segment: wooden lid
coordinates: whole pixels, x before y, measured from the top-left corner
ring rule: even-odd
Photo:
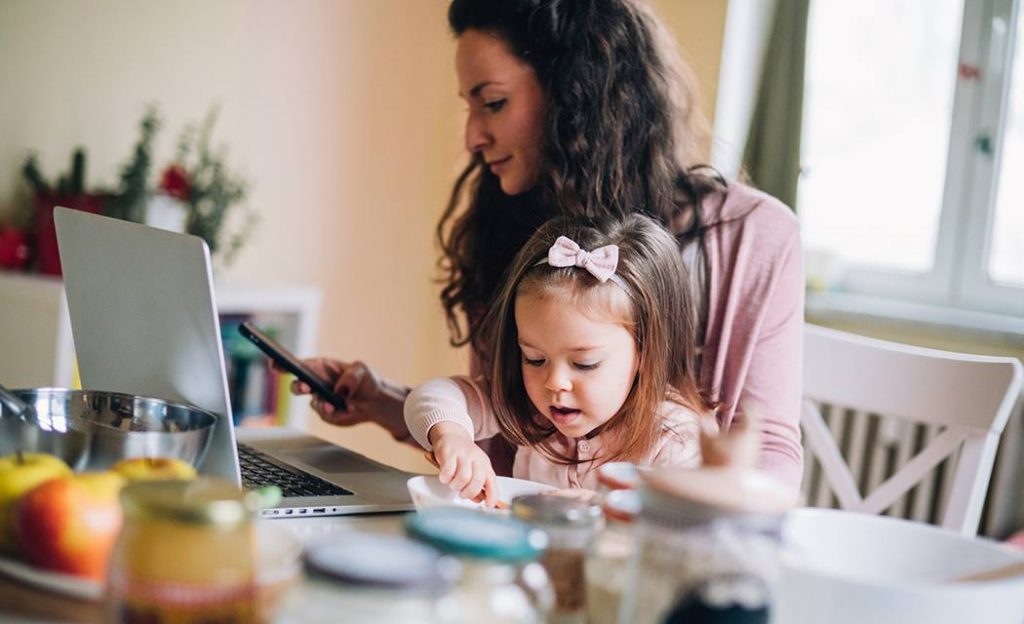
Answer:
[[[781,514],[796,505],[798,496],[796,492],[773,478],[748,468],[729,466],[709,466],[696,469],[661,469],[640,472],[645,492],[658,495],[660,506],[677,504],[691,509],[702,508],[713,514],[717,512],[724,514]]]
[[[700,420],[701,431],[700,438],[703,466],[697,469],[665,468],[642,470],[640,476],[645,492],[644,505],[658,507],[661,512],[671,513],[673,507],[679,507],[680,512],[691,517],[695,514],[704,517],[720,514],[780,514],[797,504],[799,492],[756,469],[755,465],[760,446],[759,420],[756,409],[746,409],[742,420],[735,421],[727,432],[720,432],[716,420],[710,415]]]

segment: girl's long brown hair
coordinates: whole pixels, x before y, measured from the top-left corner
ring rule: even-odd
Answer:
[[[534,69],[546,96],[547,119],[544,136],[542,178],[534,190],[516,197],[502,193],[498,179],[474,157],[459,177],[436,230],[444,286],[441,293],[453,346],[474,342],[482,313],[491,304],[504,274],[516,252],[539,225],[552,216],[620,217],[640,212],[671,228],[679,244],[702,238],[707,226],[700,210],[689,211],[683,219],[680,211],[701,205],[705,197],[726,188],[719,174],[699,165],[709,132],[699,111],[694,80],[680,58],[664,27],[640,0],[452,0],[447,18],[456,37],[471,29],[492,33],[504,40],[512,53]]]
[[[532,293],[564,298],[570,305],[582,306],[585,312],[618,321],[633,334],[639,357],[638,371],[624,405],[602,430],[616,441],[607,456],[594,458],[599,461],[641,461],[654,447],[663,425],[658,417],[665,400],[672,400],[701,413],[711,408],[698,390],[694,370],[697,340],[696,310],[689,293],[688,278],[674,239],[662,226],[639,214],[621,218],[584,219],[558,218],[544,224],[517,254],[495,304],[481,323],[481,338],[492,347],[490,377],[491,399],[502,434],[514,444],[538,448],[547,458],[560,463],[578,463],[574,458],[561,455],[550,443],[555,427],[537,412],[525,390],[522,371],[523,362],[514,313],[516,298]],[[588,250],[611,244],[619,246],[618,277],[625,282],[625,290],[610,280],[602,284],[584,270],[575,267],[557,268],[539,263],[559,236],[564,234]]]

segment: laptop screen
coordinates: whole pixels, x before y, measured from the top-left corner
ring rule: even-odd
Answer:
[[[240,481],[219,324],[215,304],[210,257],[206,244],[201,238],[64,208],[56,208],[54,216],[76,356],[83,388],[148,396],[195,405],[219,415],[201,472]]]

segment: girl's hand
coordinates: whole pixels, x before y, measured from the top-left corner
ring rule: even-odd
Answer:
[[[439,480],[458,493],[462,498],[477,499],[481,497],[488,508],[494,507],[497,502],[496,476],[488,456],[475,443],[466,431],[458,423],[442,422],[432,426],[428,435],[433,448],[433,458],[439,468]]]

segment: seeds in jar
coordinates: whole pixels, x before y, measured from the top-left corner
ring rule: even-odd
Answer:
[[[542,559],[542,563],[548,573],[556,593],[556,611],[566,611],[573,612],[583,609],[586,597],[584,581],[584,553],[578,549],[553,549],[549,550]]]

